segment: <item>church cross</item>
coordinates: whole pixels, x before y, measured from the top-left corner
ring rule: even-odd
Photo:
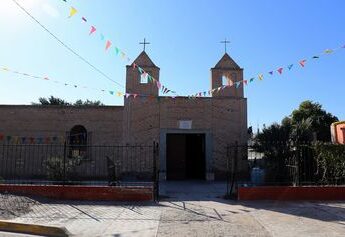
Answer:
[[[225,38],[225,40],[220,42],[221,43],[223,43],[225,47],[225,53],[227,53],[227,44],[231,42],[226,40],[228,39]]]
[[[144,42],[139,42],[139,44],[143,44],[144,46],[143,52],[144,51],[145,51],[146,48],[146,44],[150,44],[150,42],[146,42],[146,38],[144,38]]]

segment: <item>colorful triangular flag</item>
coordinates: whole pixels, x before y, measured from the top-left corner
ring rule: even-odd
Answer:
[[[255,78],[250,78],[250,82],[253,82]]]
[[[159,90],[160,89],[162,85],[161,84],[157,79],[156,83]]]
[[[140,67],[139,66],[137,67],[139,72],[141,73],[139,74],[143,74],[144,70]]]
[[[89,33],[89,35],[90,35],[94,33],[95,31],[96,33],[96,28],[93,26],[92,25]]]
[[[112,44],[110,40],[107,40],[105,49],[106,51],[110,48]]]
[[[303,67],[304,67],[307,60],[302,60],[298,63]]]
[[[70,18],[76,14],[77,12],[77,10],[73,7],[71,7],[70,10],[69,18]]]
[[[116,55],[118,55],[120,50],[118,49],[120,48],[115,47],[115,51]]]
[[[326,54],[334,53],[333,52],[333,50],[331,49],[327,49],[323,52]]]
[[[259,80],[263,80],[263,75],[261,74],[258,75]]]
[[[229,85],[230,87],[234,85],[234,82],[231,80],[227,81],[229,82]]]
[[[269,74],[273,75],[273,71],[270,71]]]
[[[283,70],[283,68],[279,68],[277,71],[280,73],[278,74],[282,74]]]
[[[287,66],[289,70],[291,70],[293,66],[293,64],[291,64]]]

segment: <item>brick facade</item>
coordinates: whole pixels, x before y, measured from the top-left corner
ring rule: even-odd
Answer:
[[[159,91],[156,85],[152,83],[141,83],[138,70],[133,68],[133,64],[127,66],[126,79],[126,92],[141,94],[137,97],[124,98],[124,106],[79,107],[59,106],[18,106],[4,105],[0,106],[0,133],[16,136],[64,136],[74,125],[83,125],[88,132],[92,132],[92,145],[133,144],[150,144],[154,141],[160,142],[160,166],[163,179],[166,172],[166,135],[170,133],[190,133],[197,132],[206,134],[206,157],[207,161],[205,179],[219,179],[224,178],[227,159],[226,154],[226,145],[237,142],[244,144],[247,138],[247,101],[244,97],[242,84],[238,89],[233,86],[213,93],[211,97],[203,97],[190,99],[186,97],[169,98],[162,96],[158,97]],[[233,83],[243,80],[243,70],[226,53],[211,71],[211,89],[222,86],[222,76],[229,78]],[[159,69],[151,60],[146,53],[142,52],[134,62],[141,67],[157,80],[159,80]],[[185,130],[179,128],[179,120],[193,121],[191,129]],[[246,173],[246,162],[239,159],[238,166],[241,173]]]

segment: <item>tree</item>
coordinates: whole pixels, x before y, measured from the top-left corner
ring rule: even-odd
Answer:
[[[79,99],[80,100],[78,100],[72,105],[77,106],[104,106],[104,105],[101,101],[97,100],[99,101],[92,101],[87,99],[86,101],[83,101]]]
[[[329,142],[331,139],[330,125],[334,122],[338,121],[338,118],[330,113],[326,112],[319,103],[314,103],[308,100],[301,103],[298,109],[294,110],[291,115],[291,121],[292,125],[296,127],[296,130],[299,127],[310,133],[308,141],[310,141],[314,138],[313,135],[314,134],[317,136],[315,138],[319,141]]]
[[[338,118],[330,113],[326,112],[319,103],[315,103],[311,101],[305,101],[300,104],[298,109],[294,110],[293,111],[290,116],[286,117],[282,120],[281,124],[275,123],[266,128],[266,127],[258,134],[256,138],[257,142],[262,143],[266,143],[278,141],[283,142],[309,142],[315,139],[319,141],[327,142],[331,141],[330,125],[334,122],[338,121]]]
[[[257,134],[255,141],[254,149],[258,152],[263,154],[263,159],[266,171],[266,182],[286,182],[287,174],[286,166],[286,162],[291,154],[290,141],[289,143],[292,126],[291,128],[290,118],[284,118],[282,124],[274,123],[268,127],[264,127],[261,133]]]
[[[51,96],[48,98],[41,97],[37,100],[39,100],[39,103],[34,103],[34,102],[31,104],[36,105],[66,105],[64,106],[69,105],[71,104],[66,101],[62,99],[52,96]]]
[[[336,117],[322,109],[320,104],[309,101],[305,101],[300,104],[299,108],[293,111],[290,116],[284,118],[281,123],[274,123],[268,127],[266,127],[256,136],[255,141],[254,150],[263,154],[263,161],[265,162],[266,174],[266,181],[275,182],[289,182],[289,167],[291,167],[291,159],[295,158],[306,164],[301,167],[300,172],[312,176],[311,170],[313,171],[310,166],[313,164],[313,157],[309,155],[312,154],[310,146],[304,145],[306,142],[310,142],[316,139],[323,142],[331,140],[330,131],[330,124],[338,120]]]
[[[92,101],[87,99],[86,101],[80,100],[80,99],[78,100],[74,103],[70,103],[62,99],[52,96],[51,96],[47,98],[41,97],[39,99],[39,103],[31,103],[34,105],[54,105],[73,106],[104,106],[104,104],[100,101]]]

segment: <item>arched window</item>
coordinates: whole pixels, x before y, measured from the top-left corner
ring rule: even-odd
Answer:
[[[69,153],[70,157],[80,158],[84,158],[86,156],[88,141],[87,143],[88,136],[87,131],[84,126],[80,125],[76,125],[70,130],[69,135],[69,148],[70,146]]]
[[[144,71],[147,73],[140,74],[139,72],[138,77],[138,79],[141,85],[142,84],[148,84],[149,82],[149,77],[152,76],[152,72],[148,70],[149,71]]]
[[[222,86],[229,86],[230,84],[230,79],[225,75],[223,75],[222,78]]]

